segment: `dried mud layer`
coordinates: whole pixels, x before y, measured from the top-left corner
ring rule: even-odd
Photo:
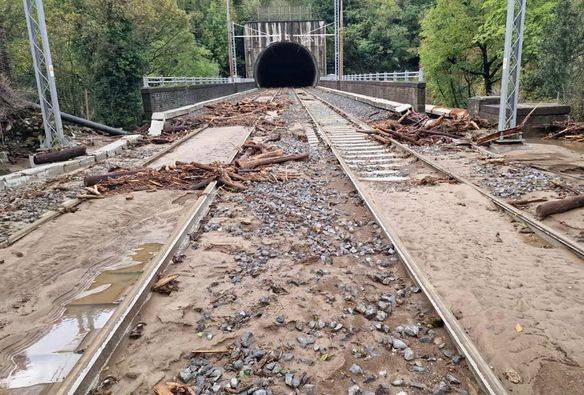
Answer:
[[[495,145],[489,148],[497,157],[489,157],[478,152],[461,149],[454,149],[449,146],[424,148],[415,148],[420,152],[455,174],[461,175],[498,197],[510,202],[525,200],[540,199],[549,201],[575,196],[584,192],[584,144],[575,142],[566,142],[560,145],[553,141],[541,139],[531,139],[522,145]],[[580,208],[545,218],[542,222],[580,243],[584,243],[584,210]],[[536,201],[516,206],[536,218],[536,208],[542,201]]]
[[[158,191],[154,193],[140,192],[134,193],[132,200],[126,200],[124,195],[91,201],[81,205],[77,212],[64,214],[11,246],[0,250],[0,369],[0,379],[5,378],[15,367],[15,356],[23,353],[33,343],[46,334],[67,308],[74,304],[112,304],[122,297],[128,284],[110,283],[109,297],[89,299],[82,303],[81,291],[97,287],[95,280],[99,273],[130,265],[124,262],[140,247],[152,245],[162,245],[169,237],[185,212],[197,199],[198,193],[186,193],[182,191]]]
[[[457,353],[430,303],[408,276],[400,260],[330,152],[312,148],[310,161],[283,165],[302,174],[301,178],[280,182],[253,183],[244,193],[221,192],[213,205],[205,223],[179,263],[170,266],[165,274],[178,274],[178,289],[169,295],[154,294],[138,318],[144,331],[139,338],[126,338],[103,373],[104,381],[99,391],[115,393],[151,393],[153,388],[169,382],[181,383],[196,393],[279,394],[289,393],[328,394],[460,393],[479,393],[463,357]],[[277,144],[289,153],[308,149],[296,127],[295,133],[284,134]],[[309,119],[296,102],[282,116],[290,125],[307,124]]]

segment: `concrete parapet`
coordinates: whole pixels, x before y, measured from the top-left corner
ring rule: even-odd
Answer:
[[[425,82],[403,82],[381,81],[326,81],[320,80],[319,85],[329,88],[336,89],[343,91],[365,95],[405,104],[410,104],[417,112],[425,113]]]
[[[207,84],[184,86],[142,88],[142,96],[145,115],[147,118],[151,118],[153,113],[162,112],[168,110],[182,107],[204,101],[252,89],[256,87],[255,81],[248,82],[221,84]]]

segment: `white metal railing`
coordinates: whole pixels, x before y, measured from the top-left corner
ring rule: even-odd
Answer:
[[[231,77],[220,77],[216,76],[206,77],[163,77],[143,76],[143,87],[148,88],[148,87],[171,86],[189,85],[212,84],[222,84],[244,82],[250,82],[254,80],[253,78]]]
[[[344,81],[389,81],[393,82],[424,81],[423,70],[417,71],[389,72],[344,75],[342,79]],[[321,80],[328,81],[336,81],[338,76],[332,75],[328,75],[320,78]]]

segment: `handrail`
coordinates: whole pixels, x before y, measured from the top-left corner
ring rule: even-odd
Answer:
[[[143,76],[143,87],[145,88],[165,86],[199,85],[202,84],[223,84],[255,81],[253,78],[231,77],[222,77],[214,76],[196,77],[174,76],[173,77],[155,76]]]
[[[342,80],[345,81],[380,81],[401,82],[416,81],[423,82],[424,80],[423,72],[421,69],[417,71],[389,72],[368,73],[362,74],[353,74],[343,75]],[[337,81],[338,79],[336,75],[328,75],[320,78],[321,80],[328,81]]]

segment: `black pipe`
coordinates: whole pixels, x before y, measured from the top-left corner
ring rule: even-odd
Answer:
[[[66,113],[60,112],[62,119],[79,125],[91,128],[97,130],[101,131],[110,135],[118,135],[116,136],[128,135],[129,133],[123,130],[114,128],[82,118]],[[29,106],[41,110],[41,106],[39,104],[28,102]]]

